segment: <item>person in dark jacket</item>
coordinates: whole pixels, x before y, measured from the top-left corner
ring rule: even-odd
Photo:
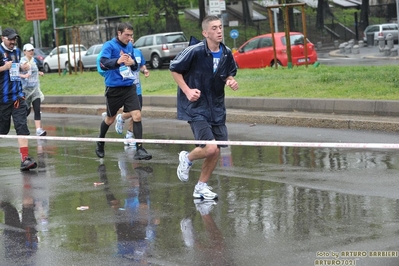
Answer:
[[[129,113],[133,120],[133,133],[137,139],[142,139],[141,108],[135,85],[135,76],[133,72],[137,70],[139,66],[134,56],[133,46],[131,42],[133,35],[133,27],[128,23],[120,23],[117,29],[118,35],[111,40],[106,42],[102,47],[100,63],[101,67],[105,71],[104,75],[106,88],[105,92],[107,109],[107,115],[101,124],[99,138],[104,138],[110,126],[114,121],[119,110],[123,105],[123,113]],[[148,160],[153,157],[143,148],[142,143],[136,143],[136,153],[134,157],[135,160]],[[95,150],[96,154],[99,158],[103,158],[105,154],[104,149],[104,142],[99,141]],[[121,116],[119,122],[118,119],[116,128],[123,127],[124,121]]]
[[[188,47],[178,54],[175,59],[171,61],[170,66],[171,73],[178,86],[177,105],[177,113],[178,119],[188,121],[196,140],[217,141],[228,141],[228,136],[227,128],[225,124],[226,120],[225,95],[224,88],[227,86],[234,90],[238,90],[238,84],[234,77],[236,75],[237,69],[231,50],[222,43],[223,35],[223,28],[221,20],[216,16],[211,15],[205,17],[202,23],[202,35],[206,38],[202,41]],[[202,198],[208,200],[216,199],[218,196],[207,183],[218,162],[221,145],[211,144],[198,145],[191,152],[183,151],[179,152],[179,165],[177,169],[177,176],[182,181],[188,181],[189,177],[189,171],[194,160],[204,159],[199,180],[194,189],[193,198]]]
[[[30,68],[29,64],[20,64],[21,52],[16,46],[18,36],[15,30],[11,28],[5,28],[2,32],[2,42],[0,46],[0,121],[0,135],[6,135],[9,133],[11,125],[11,116],[13,120],[15,130],[17,135],[30,135],[27,123],[27,106],[25,100],[25,96],[22,87],[20,75],[20,71],[26,71]],[[34,160],[29,157],[28,140],[27,138],[18,138],[18,143],[21,156],[21,163],[20,170],[24,171],[36,168],[37,164]]]

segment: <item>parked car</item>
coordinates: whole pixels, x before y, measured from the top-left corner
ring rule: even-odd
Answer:
[[[82,59],[78,62],[82,64],[83,69],[97,68],[96,61],[97,57],[99,53],[100,53],[103,46],[103,44],[94,44],[96,45],[92,45],[81,58]],[[80,66],[80,64],[77,65]]]
[[[46,73],[50,72],[54,70],[58,69],[58,55],[60,59],[60,68],[65,70],[68,66],[68,46],[69,48],[69,55],[71,66],[74,67],[75,61],[78,62],[79,60],[79,49],[80,51],[80,55],[82,56],[86,53],[87,49],[84,45],[75,45],[72,44],[68,45],[62,45],[53,49],[48,56],[44,59],[43,64],[43,68]]]
[[[139,38],[134,44],[135,48],[140,49],[145,59],[149,64],[152,68],[157,69],[161,68],[164,64],[168,64],[181,51],[188,46],[188,41],[185,35],[181,32],[171,32],[167,33],[161,33],[150,35],[146,35]]]
[[[271,67],[275,65],[273,46],[272,34],[264,34],[253,38],[244,43],[233,55],[238,67],[241,68],[261,68],[270,66]],[[299,32],[290,32],[291,56],[293,66],[294,65],[305,65],[305,58],[304,35]],[[283,66],[288,66],[288,61],[285,32],[278,32],[274,34],[276,54],[277,64]],[[307,46],[308,64],[312,64],[316,62],[318,57],[313,44],[309,41],[307,41]]]
[[[394,42],[398,44],[398,24],[394,23],[387,23],[385,24],[380,24],[370,25],[365,28],[363,35],[363,39],[367,44],[367,33],[374,33],[374,40],[378,40],[379,35],[380,36],[384,36],[384,40],[388,34],[392,34]]]
[[[37,47],[39,48],[34,48],[34,57],[36,61],[37,67],[38,65],[39,70],[42,70],[43,68],[43,62],[45,58],[50,52],[53,49],[49,47]]]

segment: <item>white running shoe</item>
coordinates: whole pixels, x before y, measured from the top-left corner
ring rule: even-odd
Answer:
[[[189,247],[193,247],[194,245],[194,240],[193,227],[192,222],[190,218],[184,218],[186,219],[182,219],[180,223],[182,234],[183,240],[186,246]]]
[[[102,115],[102,119],[104,120],[106,118],[107,114],[107,112],[103,112]]]
[[[217,203],[215,200],[197,199],[194,199],[194,203],[196,207],[197,211],[199,211],[201,215],[208,215],[213,208]]]
[[[218,198],[218,195],[210,190],[212,190],[212,187],[211,187],[206,184],[205,184],[200,188],[197,184],[194,189],[193,196],[195,198],[202,198],[208,200],[212,200]]]
[[[136,142],[132,141],[127,141],[135,138],[133,136],[129,137],[125,136],[125,138],[124,145],[129,146],[136,148]]]
[[[41,128],[38,128],[36,131],[36,135],[39,136],[46,136],[47,132]]]
[[[122,114],[118,114],[116,118],[115,129],[115,130],[118,134],[122,134],[123,133],[123,129],[125,121],[122,118]]]
[[[181,151],[179,154],[179,164],[177,168],[177,175],[181,182],[187,182],[189,179],[189,172],[191,167],[193,163],[191,163],[191,164],[186,161],[187,155],[188,157],[188,152],[186,151]]]

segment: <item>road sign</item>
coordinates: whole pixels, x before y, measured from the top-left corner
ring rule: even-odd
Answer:
[[[45,20],[47,19],[46,2],[45,0],[25,0],[24,2],[25,10],[26,20],[30,21],[41,20]]]
[[[225,11],[226,9],[226,4],[225,0],[219,0],[219,6],[221,11]]]
[[[221,14],[220,3],[219,5],[219,0],[209,0],[209,14],[212,15],[217,15]]]
[[[233,29],[233,30],[230,31],[230,37],[234,39],[238,38],[239,34],[238,30]]]

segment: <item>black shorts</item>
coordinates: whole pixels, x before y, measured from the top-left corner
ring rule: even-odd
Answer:
[[[19,104],[18,102],[15,106],[13,102],[6,104],[0,104],[0,134],[5,135],[9,133],[11,124],[11,117],[12,117],[14,125],[15,130],[17,135],[31,135],[27,125],[27,110],[28,108],[24,99],[19,99]]]
[[[129,87],[107,87],[105,93],[106,98],[107,116],[112,117],[116,115],[121,107],[123,106],[123,112],[130,112],[136,110],[141,110],[141,106],[139,100],[136,90],[136,86],[133,85]]]
[[[195,140],[206,140],[227,141],[228,139],[228,134],[227,127],[224,125],[211,125],[206,121],[189,121],[190,126],[192,131],[194,135]],[[199,145],[195,145],[201,147],[205,147],[205,144],[201,144]],[[218,145],[218,147],[227,147],[227,145]]]

